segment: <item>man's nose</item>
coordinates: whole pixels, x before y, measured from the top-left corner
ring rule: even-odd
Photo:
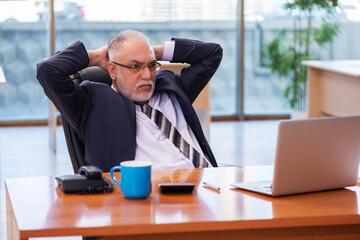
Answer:
[[[142,73],[141,75],[143,79],[150,79],[152,75],[150,70],[148,66],[143,66]]]

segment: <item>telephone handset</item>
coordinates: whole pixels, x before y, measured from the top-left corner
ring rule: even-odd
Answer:
[[[110,192],[113,191],[113,185],[109,180],[102,176],[102,171],[98,168],[94,166],[83,166],[79,169],[78,174],[74,174],[57,176],[55,178],[57,182],[60,189],[66,193],[90,194]]]
[[[98,168],[94,166],[82,166],[78,171],[79,174],[82,175],[86,176],[87,179],[92,180],[97,180],[102,179],[102,171]]]

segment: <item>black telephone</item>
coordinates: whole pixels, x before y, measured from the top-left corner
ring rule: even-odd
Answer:
[[[78,174],[63,175],[57,176],[55,178],[57,182],[60,189],[66,193],[90,194],[110,192],[113,191],[113,185],[109,180],[102,176],[102,171],[98,168],[94,166],[83,166],[79,169]]]

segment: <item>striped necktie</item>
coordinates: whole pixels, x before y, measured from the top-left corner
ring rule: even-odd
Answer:
[[[173,124],[164,116],[164,114],[148,105],[149,104],[142,104],[141,107],[142,111],[152,120],[157,124],[160,129],[173,143],[176,147],[180,149],[181,152],[191,160],[195,168],[204,168],[209,166],[208,161],[197,151],[189,144],[186,141],[180,134]]]

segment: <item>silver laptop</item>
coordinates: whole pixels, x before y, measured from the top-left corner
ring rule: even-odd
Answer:
[[[358,180],[360,153],[360,116],[352,116],[348,117],[331,117],[300,120],[286,120],[279,123],[274,167],[273,180],[268,182],[243,182],[230,185],[242,189],[273,196],[278,196],[318,191],[342,188],[355,185]]]

